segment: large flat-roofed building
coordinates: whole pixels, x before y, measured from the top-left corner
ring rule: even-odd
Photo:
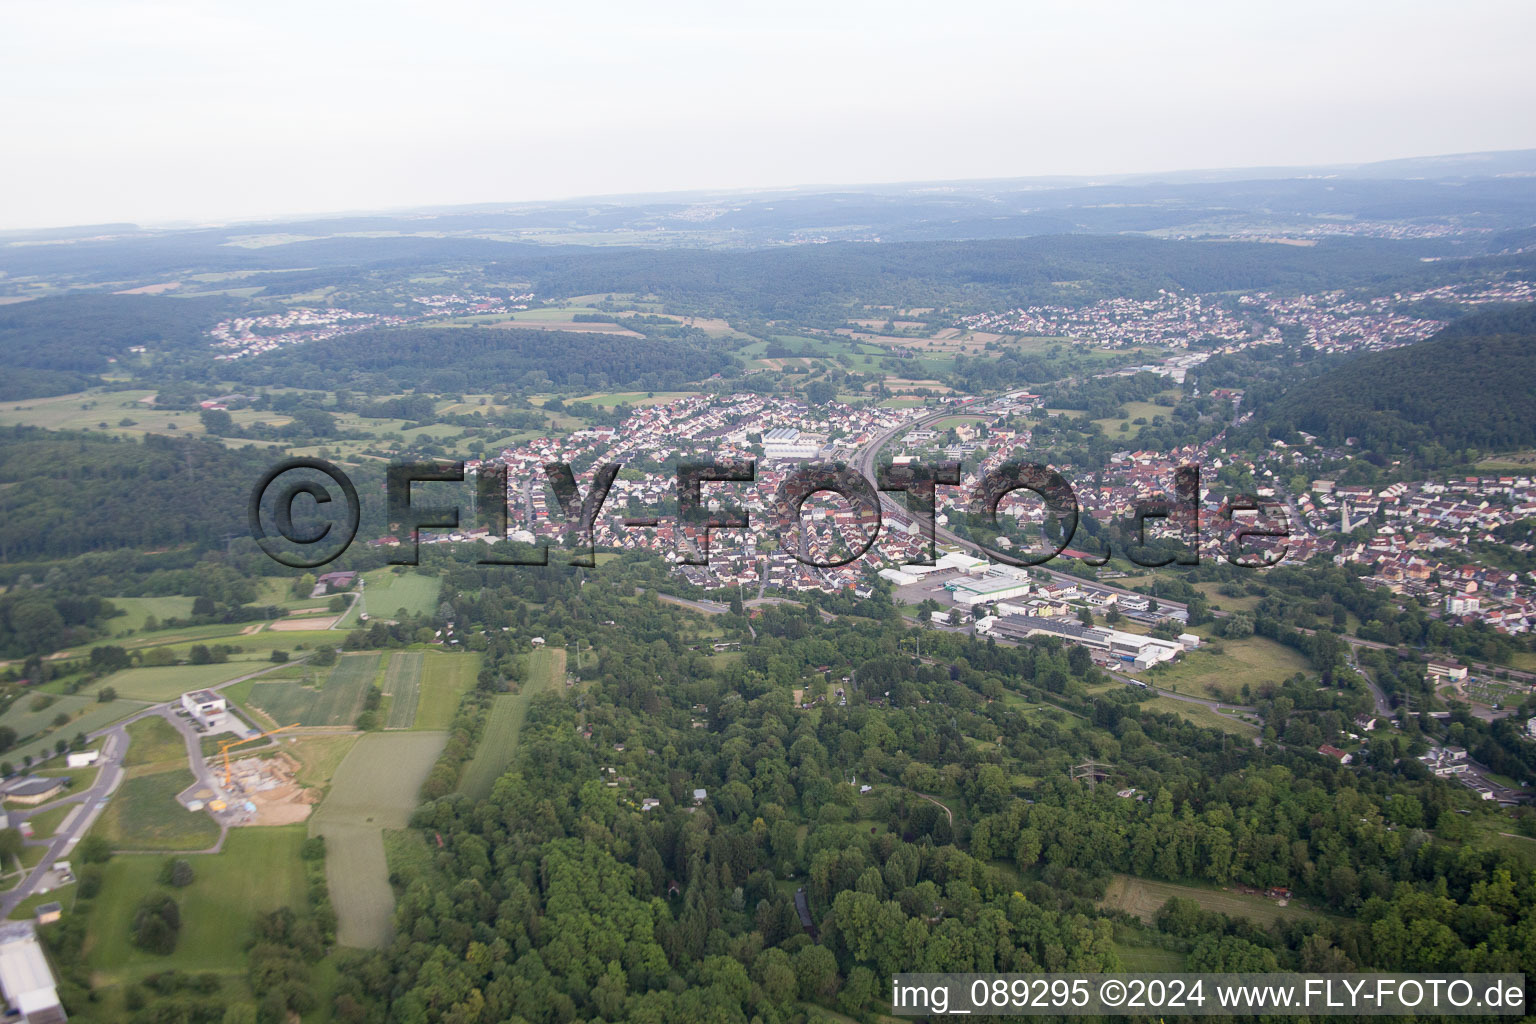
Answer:
[[[15,1019],[23,1024],[58,1024],[68,1019],[57,995],[56,983],[32,923],[23,921],[0,924],[0,988]]]
[[[1024,579],[989,575],[977,579],[969,578],[959,579],[945,585],[945,589],[951,592],[953,601],[960,606],[970,606],[1004,600],[1029,594],[1030,582]]]
[[[209,690],[198,690],[182,694],[181,700],[182,706],[192,718],[206,728],[211,728],[222,723],[222,717],[228,708],[225,698]]]
[[[764,434],[762,441],[765,458],[771,460],[812,458],[820,451],[821,443],[814,439],[802,436],[800,430],[793,428],[775,428]]]
[[[1095,650],[1106,652],[1119,659],[1131,662],[1139,669],[1172,659],[1183,649],[1181,645],[1152,637],[1099,627],[1086,626],[1075,620],[1024,615],[1007,615],[978,622],[977,633],[1021,640],[1040,635],[1051,636]]]

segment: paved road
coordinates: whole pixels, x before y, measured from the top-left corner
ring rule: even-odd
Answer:
[[[105,736],[96,780],[89,789],[33,808],[18,809],[10,813],[13,823],[56,808],[80,802],[88,809],[76,815],[72,822],[49,839],[27,844],[48,846],[44,856],[17,886],[0,894],[0,921],[5,918],[36,890],[57,860],[64,859],[87,833],[127,774],[122,763],[131,741],[126,726],[152,715],[162,716],[179,730],[185,739],[189,765],[199,782],[212,786],[213,775],[201,753],[201,735],[174,713],[175,703],[167,702],[144,708],[106,727],[88,734],[88,742]],[[272,664],[261,669],[205,688],[219,690],[282,668],[284,664]],[[222,845],[228,829],[227,821],[219,821],[221,828],[219,843],[206,852],[216,852]]]
[[[12,814],[13,818],[26,818],[39,812],[74,803],[84,804],[86,810],[77,814],[68,829],[61,829],[47,842],[47,849],[43,857],[17,886],[0,895],[0,919],[7,917],[19,904],[32,895],[53,868],[55,862],[66,857],[97,818],[110,796],[120,784],[125,774],[121,762],[128,745],[128,737],[120,724],[108,730],[99,761],[100,767],[96,780],[87,791],[25,811]]]

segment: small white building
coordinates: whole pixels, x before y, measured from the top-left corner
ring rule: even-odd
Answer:
[[[68,1019],[57,996],[56,982],[48,964],[32,923],[23,921],[0,924],[0,987],[11,1010],[22,1024],[60,1024]]]
[[[95,764],[99,758],[100,750],[89,750],[69,753],[66,758],[67,768],[83,768]]]
[[[212,729],[222,724],[222,719],[227,710],[226,699],[210,690],[198,690],[182,694],[181,705],[192,718],[205,728]]]

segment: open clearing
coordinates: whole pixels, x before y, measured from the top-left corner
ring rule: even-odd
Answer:
[[[444,730],[450,727],[462,697],[474,683],[479,669],[480,659],[477,654],[442,654],[434,653],[424,657],[414,728],[424,730]]]
[[[218,841],[221,829],[206,813],[189,811],[176,801],[176,795],[195,782],[191,770],[183,767],[141,769],[143,774],[133,773],[122,783],[91,832],[105,837],[115,851],[149,851],[164,850],[193,851],[207,849]]]
[[[249,703],[282,725],[296,722],[304,726],[349,726],[355,721],[362,708],[366,692],[378,670],[380,654],[351,654],[340,657],[321,687],[313,688],[296,681],[254,683],[250,689]]]
[[[527,671],[520,693],[500,695],[493,699],[483,736],[474,756],[467,766],[458,789],[475,801],[489,796],[496,781],[511,763],[528,704],[540,693],[547,692],[564,680],[567,653],[562,649],[542,648],[526,655]]]
[[[1230,917],[1247,919],[1264,927],[1278,921],[1317,917],[1317,912],[1292,902],[1284,906],[1266,897],[1222,889],[1149,880],[1115,873],[1100,907],[1123,910],[1151,923],[1156,912],[1170,899],[1176,897],[1193,900],[1207,910],[1219,912]]]
[[[220,853],[190,857],[195,880],[186,888],[170,890],[179,904],[182,926],[173,961],[136,948],[130,941],[132,919],[141,896],[158,888],[156,878],[165,858],[145,855],[115,857],[104,866],[104,882],[99,898],[90,902],[86,947],[89,964],[108,983],[134,980],[173,966],[182,970],[244,975],[245,947],[256,915],[286,906],[298,909],[304,907],[306,888],[299,849],[306,836],[304,826],[233,830]]]
[[[1258,727],[1235,714],[1229,715],[1202,705],[1166,696],[1159,696],[1144,702],[1139,706],[1155,712],[1177,715],[1194,724],[1204,727],[1213,728],[1236,735],[1251,737],[1257,734]]]
[[[193,597],[177,596],[156,597],[112,597],[107,599],[124,614],[110,619],[107,624],[114,634],[127,631],[137,632],[143,629],[149,617],[154,616],[158,621],[170,618],[191,618],[194,601]]]
[[[1217,640],[1223,652],[1218,655],[1205,648],[1185,653],[1178,662],[1148,674],[1146,678],[1161,688],[1199,696],[1211,696],[1242,703],[1241,688],[1246,683],[1253,689],[1266,682],[1280,683],[1294,673],[1309,671],[1310,663],[1302,654],[1267,638],[1254,636],[1235,641]]]
[[[360,738],[337,769],[330,794],[311,818],[310,833],[325,836],[327,847],[326,873],[331,897],[338,919],[338,944],[345,946],[377,949],[389,941],[394,903],[381,831],[406,827],[419,798],[419,790],[447,739],[443,732],[371,733]]]
[[[423,654],[419,652],[401,652],[390,655],[383,684],[383,693],[391,701],[385,729],[408,729],[414,724],[420,693],[423,664]]]
[[[407,615],[430,615],[437,607],[440,582],[436,576],[425,576],[412,572],[396,574],[391,570],[377,570],[366,574],[365,595],[366,609],[371,619],[397,620]]]

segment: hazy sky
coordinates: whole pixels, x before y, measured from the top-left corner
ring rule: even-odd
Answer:
[[[620,192],[1345,162],[1536,145],[1536,78],[1531,62],[1536,6],[1527,0],[1440,2],[1102,2],[961,4],[874,2],[545,3],[373,0],[367,3],[191,0],[0,0],[0,229],[114,221],[216,220],[434,204],[528,200]]]

